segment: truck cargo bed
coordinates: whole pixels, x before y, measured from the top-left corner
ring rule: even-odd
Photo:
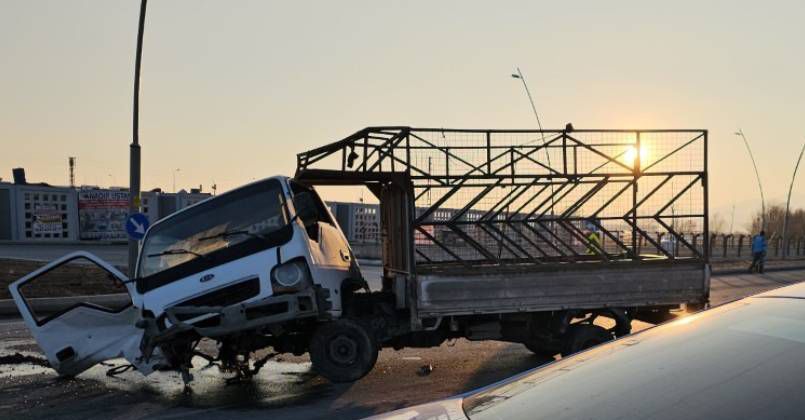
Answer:
[[[709,271],[704,263],[697,261],[661,261],[629,262],[604,264],[570,264],[545,267],[516,268],[508,267],[503,269],[475,267],[471,270],[429,270],[416,276],[417,308],[419,317],[451,316],[458,315],[548,311],[570,309],[591,309],[609,307],[644,307],[674,305],[685,303],[703,303],[709,289]]]

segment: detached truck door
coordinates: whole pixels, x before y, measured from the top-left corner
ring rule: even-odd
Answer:
[[[10,292],[26,324],[51,365],[62,376],[74,376],[102,361],[113,358],[124,357],[144,374],[150,373],[151,369],[139,360],[140,354],[139,346],[143,335],[143,330],[135,327],[140,309],[132,304],[133,284],[116,268],[87,252],[76,252],[67,255],[25,276],[10,286]]]

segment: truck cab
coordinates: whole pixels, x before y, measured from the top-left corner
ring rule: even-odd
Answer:
[[[243,304],[250,307],[258,302],[261,306],[296,300],[290,307],[317,309],[317,303],[325,305],[312,315],[338,318],[341,314],[340,290],[342,282],[348,279],[360,281],[360,272],[347,240],[315,190],[288,178],[273,177],[241,187],[183,210],[154,224],[148,231],[143,241],[136,269],[136,291],[143,309],[158,317],[175,317],[170,309],[181,307],[183,322],[192,324],[203,320],[208,326],[211,314],[202,309],[194,312],[190,308]]]
[[[93,255],[83,252],[68,255],[24,277],[11,285],[11,292],[26,322],[54,368],[61,374],[72,376],[108,358],[123,356],[144,373],[163,367],[181,368],[189,366],[195,344],[204,337],[219,341],[221,350],[218,358],[229,364],[237,364],[238,356],[268,345],[298,353],[306,350],[307,338],[319,323],[341,318],[343,290],[363,287],[365,283],[346,238],[315,190],[287,177],[272,177],[246,185],[191,206],[159,221],[149,228],[141,244],[135,278],[129,279],[116,269]],[[59,313],[40,316],[30,308],[27,292],[36,289],[36,282],[61,266],[76,260],[94,264],[116,282],[125,286],[130,303],[122,308],[109,308],[91,304],[76,305]],[[248,344],[234,340],[245,333],[252,338]]]

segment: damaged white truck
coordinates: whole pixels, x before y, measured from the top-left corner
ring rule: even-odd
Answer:
[[[478,130],[371,127],[321,148],[299,154],[295,178],[274,177],[243,186],[180,211],[150,226],[141,245],[134,279],[88,253],[78,252],[57,260],[11,284],[11,293],[24,319],[53,368],[62,375],[75,375],[106,359],[124,357],[142,374],[164,369],[179,370],[189,382],[194,356],[201,355],[240,377],[252,375],[265,362],[252,357],[257,350],[271,348],[273,353],[309,354],[314,371],[335,382],[357,381],[373,368],[381,348],[436,347],[450,339],[497,340],[521,343],[536,354],[568,354],[630,332],[632,319],[655,319],[682,305],[699,309],[708,303],[709,289],[707,194],[707,132],[703,130],[574,130],[569,126],[564,130]],[[314,189],[316,185],[366,186],[379,200],[383,274],[381,290],[370,290],[343,231]],[[36,313],[29,298],[39,279],[58,267],[80,258],[108,272],[110,281],[123,285],[130,299],[123,305],[78,304],[54,313]],[[217,342],[217,354],[202,355],[196,347],[202,338]]]

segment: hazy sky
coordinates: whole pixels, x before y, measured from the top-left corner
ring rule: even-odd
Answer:
[[[805,138],[805,1],[679,1],[451,2],[331,1],[323,2],[215,1],[153,1],[149,2],[143,61],[140,138],[143,146],[143,186],[170,188],[175,168],[179,187],[218,184],[220,192],[256,178],[293,173],[296,153],[339,139],[367,125],[397,125],[487,128],[532,128],[535,124],[521,84],[508,76],[517,65],[525,73],[545,126],[559,128],[570,121],[578,128],[706,128],[710,130],[711,208],[729,218],[731,205],[736,204],[736,227],[744,227],[749,213],[759,208],[757,188],[748,156],[733,132],[741,126],[753,145],[769,202],[783,202],[798,151]],[[79,183],[127,185],[131,124],[131,94],[138,0],[0,1],[0,178],[11,179],[11,167],[25,166],[29,180],[67,184],[67,156],[77,156]],[[793,206],[805,207],[805,173],[795,186]]]

